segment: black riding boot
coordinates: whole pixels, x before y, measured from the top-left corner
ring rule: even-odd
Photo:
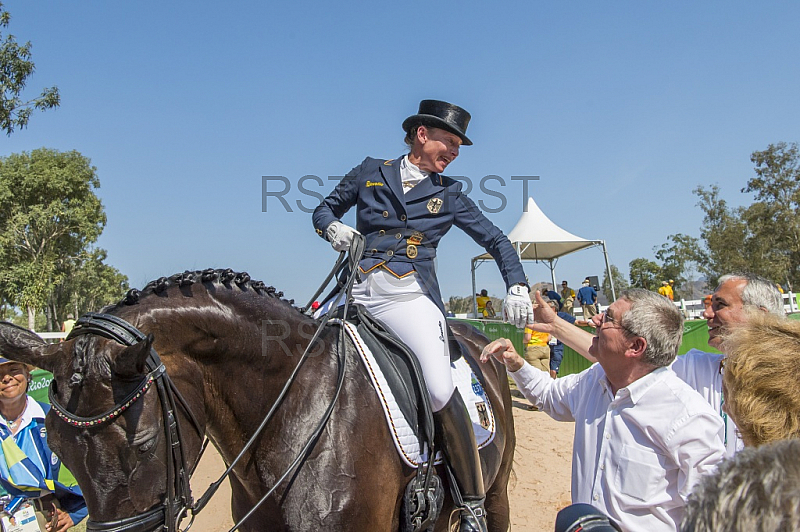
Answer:
[[[484,504],[485,494],[478,451],[468,412],[457,389],[443,409],[433,414],[436,422],[439,444],[448,464],[451,482],[455,481],[463,503],[460,512],[460,521],[459,532],[487,532]],[[455,494],[453,498],[458,505],[458,498]]]

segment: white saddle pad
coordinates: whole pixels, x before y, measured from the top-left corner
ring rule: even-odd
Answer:
[[[395,445],[400,456],[407,465],[414,468],[427,461],[427,453],[420,449],[419,441],[399,408],[392,392],[373,355],[360,336],[355,326],[346,322],[343,325],[351,338],[364,363],[382,406],[387,423]],[[465,360],[462,358],[451,364],[452,378],[468,410],[479,449],[491,443],[494,437],[496,428],[493,411],[483,388]],[[341,324],[341,320],[330,320]],[[437,464],[441,458],[437,453]]]

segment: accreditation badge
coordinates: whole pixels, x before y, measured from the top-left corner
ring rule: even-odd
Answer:
[[[12,512],[4,512],[0,521],[2,525],[3,532],[42,532],[38,524],[33,506],[29,502],[25,502]]]

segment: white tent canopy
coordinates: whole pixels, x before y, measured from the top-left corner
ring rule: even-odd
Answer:
[[[548,263],[554,288],[557,289],[555,273],[555,263],[559,257],[584,249],[596,246],[602,246],[606,267],[606,274],[611,283],[612,297],[616,299],[613,283],[610,273],[607,251],[604,240],[588,240],[570,233],[557,225],[546,216],[530,196],[526,208],[516,225],[507,236],[516,250],[520,260],[539,261]],[[472,277],[472,293],[476,294],[475,270],[482,262],[494,260],[489,253],[485,253],[472,259],[471,269]],[[477,304],[473,295],[474,303],[474,311],[477,316]]]

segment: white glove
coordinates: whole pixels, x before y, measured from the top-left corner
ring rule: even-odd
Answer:
[[[338,221],[334,221],[326,229],[327,238],[331,243],[333,249],[340,252],[349,250],[355,234],[361,234],[356,230]]]
[[[524,285],[515,285],[510,288],[507,296],[504,302],[504,309],[505,321],[514,325],[519,329],[523,329],[527,323],[533,323],[533,309],[529,294],[529,288]]]

